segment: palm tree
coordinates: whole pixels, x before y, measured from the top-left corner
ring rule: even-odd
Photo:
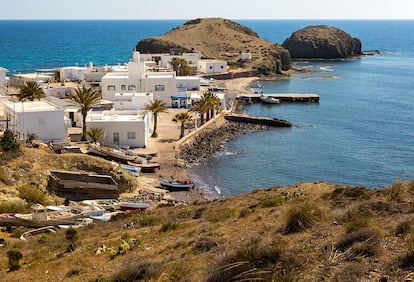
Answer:
[[[173,57],[171,61],[171,64],[174,71],[176,71],[177,75],[180,76],[187,76],[192,74],[192,68],[189,66],[188,65],[187,60],[183,58]]]
[[[220,100],[217,96],[216,94],[211,91],[206,91],[203,95],[203,99],[205,99],[208,106],[207,107],[207,120],[214,116],[215,111],[218,111],[220,108]]]
[[[207,104],[205,99],[202,99],[196,102],[195,103],[194,107],[191,108],[191,111],[198,112],[200,116],[200,125],[203,125],[205,121],[205,116],[204,116],[208,109],[207,108],[208,105]]]
[[[33,101],[36,99],[40,100],[40,99],[45,97],[46,96],[43,90],[38,83],[37,83],[33,81],[27,81],[21,86],[20,87],[20,92],[19,101],[23,101],[28,100]]]
[[[166,103],[158,99],[155,99],[149,103],[144,105],[145,109],[152,112],[154,120],[154,125],[153,132],[151,137],[157,137],[158,135],[156,131],[157,130],[157,126],[159,113],[164,113],[168,112],[168,109]]]
[[[185,112],[183,112],[176,114],[174,118],[171,120],[177,123],[180,122],[181,124],[181,128],[179,140],[180,139],[184,136],[184,129],[185,129],[184,125],[186,122],[190,122],[193,121],[192,117],[189,113],[189,111]]]
[[[87,135],[91,138],[94,143],[96,143],[98,139],[100,139],[104,134],[104,130],[102,128],[98,128],[92,127],[87,131]]]
[[[71,103],[80,107],[82,115],[83,120],[81,141],[86,141],[86,131],[87,133],[86,124],[86,119],[88,111],[95,105],[100,102],[101,97],[100,93],[95,90],[91,88],[86,88],[84,85],[82,88],[78,87],[75,91],[69,94],[66,94],[66,98]]]

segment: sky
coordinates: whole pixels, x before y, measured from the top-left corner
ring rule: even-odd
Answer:
[[[283,0],[207,0],[201,1],[191,0],[62,0],[0,0],[0,20],[17,19],[188,19],[214,17],[218,17],[230,19],[414,19],[414,0],[408,0]]]

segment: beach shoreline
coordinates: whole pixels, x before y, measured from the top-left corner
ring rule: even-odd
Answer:
[[[188,111],[186,109],[168,109],[168,113],[161,113],[159,117],[159,121],[157,129],[158,137],[149,139],[146,148],[134,149],[134,152],[139,153],[152,154],[156,156],[150,161],[161,163],[161,169],[155,173],[149,174],[145,174],[141,173],[139,177],[143,182],[157,185],[158,177],[173,177],[176,179],[191,179],[195,182],[196,187],[190,191],[168,192],[171,197],[178,202],[191,203],[197,201],[210,200],[223,197],[222,189],[218,186],[210,172],[205,160],[200,163],[193,163],[189,164],[182,159],[178,158],[179,148],[182,144],[178,137],[180,134],[180,125],[171,121],[177,113]],[[218,80],[217,84],[226,88],[226,99],[235,99],[239,93],[250,93],[248,89],[251,84],[259,78],[255,77],[249,77],[247,78],[239,78],[227,80]],[[210,121],[209,125],[203,128],[198,129],[196,136],[204,130],[219,128],[226,122],[222,115],[218,115]],[[189,137],[184,143],[190,143],[194,137]],[[186,135],[192,133],[192,130],[186,130]],[[202,88],[202,92],[206,91]]]

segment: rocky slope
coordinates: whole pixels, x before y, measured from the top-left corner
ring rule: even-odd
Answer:
[[[318,26],[309,26],[295,32],[283,42],[282,46],[288,49],[292,58],[307,58],[305,59],[314,58],[325,59],[346,58],[362,54],[361,49],[361,41],[357,38],[351,37],[348,33],[336,28],[324,25]]]
[[[259,74],[281,73],[289,69],[291,65],[290,56],[288,51],[278,44],[273,44],[261,38],[251,29],[229,20],[218,18],[204,18],[189,21],[163,35],[155,37],[143,39],[136,45],[136,49],[142,53],[169,53],[170,48],[182,48],[185,52],[190,52],[194,50],[202,53],[203,58],[220,59],[227,61],[229,65],[240,66],[247,70],[257,70]],[[252,60],[249,62],[241,62],[241,52],[252,52]]]

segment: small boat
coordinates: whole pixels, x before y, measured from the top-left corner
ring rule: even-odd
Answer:
[[[261,95],[260,99],[262,103],[269,104],[281,104],[281,100],[273,97],[271,96],[267,96]]]
[[[32,236],[44,233],[55,233],[60,230],[58,227],[54,226],[45,226],[33,230],[27,231],[21,234],[20,239],[21,240],[27,240],[31,238]]]
[[[193,181],[189,179],[184,181],[174,180],[172,177],[170,180],[162,178],[160,178],[160,183],[161,187],[165,188],[169,191],[173,192],[174,191],[187,191],[191,189],[195,186]]]
[[[126,164],[129,162],[133,162],[137,160],[137,156],[128,154],[121,150],[113,148],[101,146],[98,144],[89,144],[88,149],[88,154],[89,154],[102,157],[108,160],[109,160],[121,163]]]
[[[126,164],[118,163],[114,161],[112,161],[111,164],[113,165],[121,168],[135,174],[136,175],[138,175],[141,170],[140,167]]]
[[[91,200],[84,200],[81,202],[87,205],[94,206],[95,206],[102,209],[106,212],[112,212],[118,210],[120,207],[120,203],[118,200],[114,199],[95,199]]]
[[[121,210],[137,210],[142,211],[148,208],[149,206],[149,204],[144,202],[135,202],[129,201],[123,202],[121,201],[119,206]]]
[[[137,163],[139,164],[133,163],[129,163],[130,166],[132,166],[140,168],[140,172],[145,173],[153,173],[158,169],[160,169],[160,165],[159,163],[149,162],[144,162],[140,163]]]

